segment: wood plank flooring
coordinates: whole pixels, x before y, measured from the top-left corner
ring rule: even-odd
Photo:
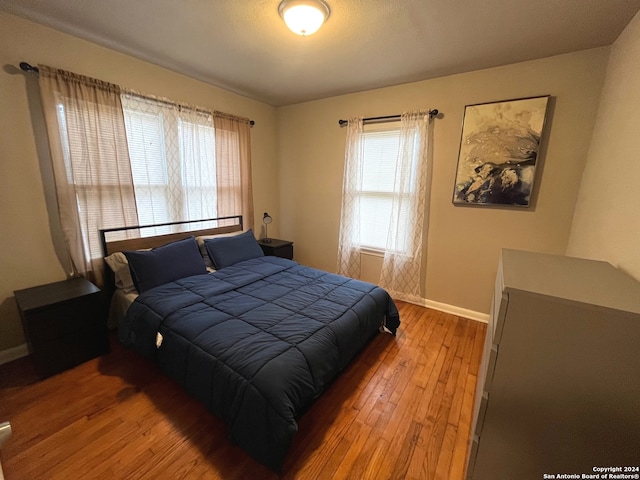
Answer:
[[[111,353],[45,380],[38,382],[27,358],[0,366],[0,420],[12,422],[13,435],[0,454],[6,479],[212,479],[463,479],[476,381],[486,326],[477,322],[398,301],[402,324],[396,337],[379,334],[299,421],[299,431],[280,476],[260,465],[227,440],[226,426],[149,362],[113,341]]]

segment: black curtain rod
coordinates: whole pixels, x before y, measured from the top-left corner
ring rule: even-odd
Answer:
[[[39,71],[38,67],[35,67],[26,62],[20,62],[19,67],[25,72],[38,74],[40,72]],[[252,127],[253,126],[255,125],[255,121],[250,119],[249,123]]]
[[[401,119],[401,115],[390,115],[388,116],[369,117],[363,119],[363,122],[366,123],[381,121],[398,121]],[[433,118],[439,114],[439,109],[432,109],[428,111],[429,118]],[[346,126],[349,122],[348,120],[344,120],[340,119],[339,122],[339,126],[342,127]]]

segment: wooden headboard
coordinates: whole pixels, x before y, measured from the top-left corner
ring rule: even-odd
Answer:
[[[165,244],[192,236],[214,235],[234,232],[243,230],[243,220],[242,215],[180,222],[165,223],[161,224],[104,229],[100,230],[103,253],[105,257],[113,253],[125,250],[134,250],[154,248]],[[180,228],[179,232],[158,235],[142,236],[145,229],[164,227],[171,227]],[[137,235],[133,238],[109,240],[109,236],[117,236],[116,233],[135,231]],[[218,226],[189,230],[189,224],[217,224]]]

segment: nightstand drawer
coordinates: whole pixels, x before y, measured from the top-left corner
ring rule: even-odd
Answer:
[[[268,253],[264,253],[267,255],[275,256],[289,259],[293,259],[293,244],[288,244],[290,245],[285,245],[275,249],[270,250],[267,248]],[[263,250],[264,252],[264,247]]]
[[[109,345],[108,336],[97,332],[77,332],[39,345],[32,353],[32,359],[37,373],[42,377],[47,377],[76,366],[88,360],[109,352]]]
[[[54,305],[34,311],[24,315],[24,322],[25,332],[31,344],[37,345],[70,335],[83,332],[96,332],[104,329],[104,318],[99,314],[101,305],[101,296],[99,293],[76,299],[72,302],[67,302]]]
[[[275,256],[292,260],[293,258],[293,242],[271,238],[267,240],[263,239],[258,241],[258,243],[266,256]]]

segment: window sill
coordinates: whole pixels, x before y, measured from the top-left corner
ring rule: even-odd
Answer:
[[[384,257],[385,253],[385,251],[372,248],[360,248],[360,249],[361,254],[370,255],[368,256]]]

